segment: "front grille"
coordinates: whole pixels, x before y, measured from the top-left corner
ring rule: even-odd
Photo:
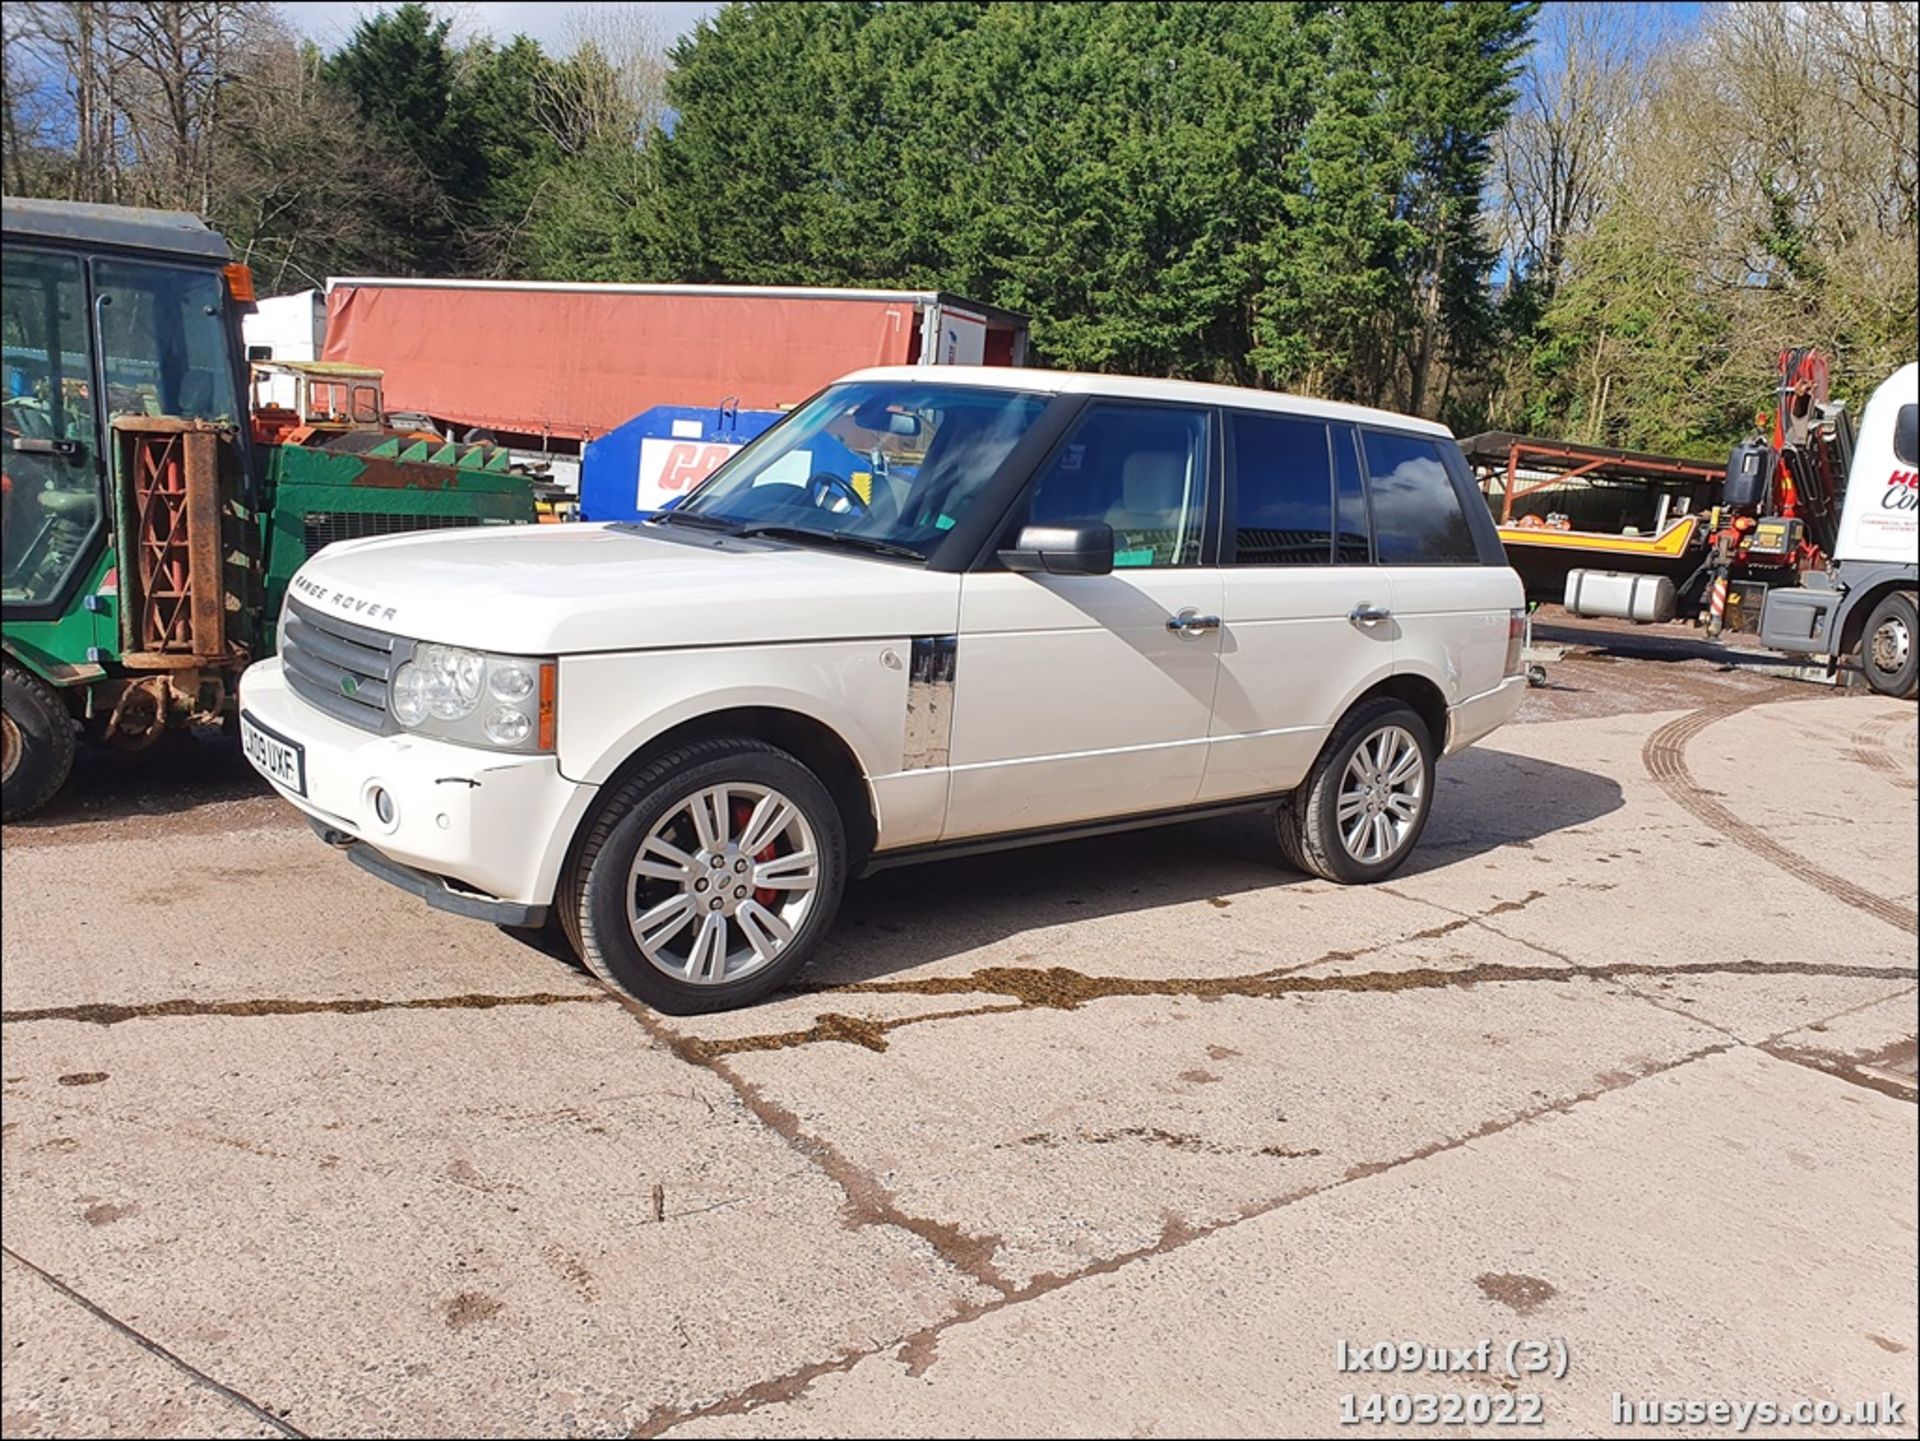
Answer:
[[[391,733],[398,728],[388,713],[388,684],[401,665],[410,658],[413,642],[323,614],[303,604],[290,600],[279,653],[289,687],[306,702],[346,723],[376,733]]]
[[[327,545],[337,541],[445,528],[470,527],[484,523],[480,517],[461,515],[439,515],[374,512],[307,512],[303,517],[304,537],[307,555],[311,556]]]

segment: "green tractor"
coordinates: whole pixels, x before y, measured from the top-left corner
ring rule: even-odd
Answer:
[[[80,737],[116,747],[143,748],[171,727],[229,719],[244,666],[273,651],[279,607],[292,572],[316,549],[335,540],[445,526],[534,522],[534,491],[501,450],[388,431],[359,392],[341,414],[252,417],[239,317],[252,300],[251,279],[220,236],[187,214],[5,198],[3,280],[0,284],[0,645],[0,816],[11,822],[40,809],[66,781]]]

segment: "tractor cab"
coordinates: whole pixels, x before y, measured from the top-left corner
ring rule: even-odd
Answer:
[[[127,750],[147,746],[168,728],[231,719],[241,669],[273,649],[278,611],[293,572],[315,551],[336,540],[432,528],[528,523],[536,519],[531,486],[497,447],[446,444],[436,435],[384,430],[380,371],[325,363],[267,363],[247,369],[239,321],[254,300],[250,276],[219,235],[189,214],[5,197],[4,283],[0,285],[0,790],[0,819],[15,820],[45,804],[69,774],[78,735]],[[260,400],[265,415],[249,416],[249,397]]]
[[[380,431],[385,421],[381,370],[336,362],[256,360],[250,364],[250,388],[253,436],[262,445],[318,445],[353,431]]]

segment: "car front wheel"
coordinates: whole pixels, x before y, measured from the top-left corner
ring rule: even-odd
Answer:
[[[602,980],[658,1011],[682,1016],[739,1007],[764,997],[797,974],[829,928],[845,883],[845,842],[841,818],[824,784],[795,757],[756,740],[727,738],[693,743],[661,755],[618,786],[596,814],[573,862],[562,900],[562,921],[583,962]]]
[[[1427,822],[1434,787],[1435,747],[1425,722],[1410,706],[1386,697],[1361,703],[1339,723],[1303,784],[1277,814],[1277,832],[1284,855],[1300,870],[1343,884],[1363,884],[1387,879],[1407,860]]]

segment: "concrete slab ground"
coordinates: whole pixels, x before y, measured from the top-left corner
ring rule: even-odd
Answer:
[[[1615,1401],[1904,1402],[1903,1414],[1847,1433],[1916,1434],[1916,779],[1913,707],[1693,662],[1574,649],[1518,723],[1448,764],[1423,851],[1387,886],[1347,891],[1286,872],[1258,821],[1219,822],[889,873],[851,891],[832,948],[801,986],[749,1011],[687,1021],[650,1016],[513,936],[427,911],[333,856],[216,754],[194,753],[190,783],[85,777],[71,805],[4,836],[0,955],[5,1435],[1227,1435],[1432,1432],[1425,1424],[1340,1425],[1399,1394],[1451,1397],[1478,1434],[1537,1404],[1543,1435],[1610,1434]],[[1414,1375],[1339,1370],[1339,1346],[1402,1341],[1469,1352],[1487,1341],[1488,1368]]]

